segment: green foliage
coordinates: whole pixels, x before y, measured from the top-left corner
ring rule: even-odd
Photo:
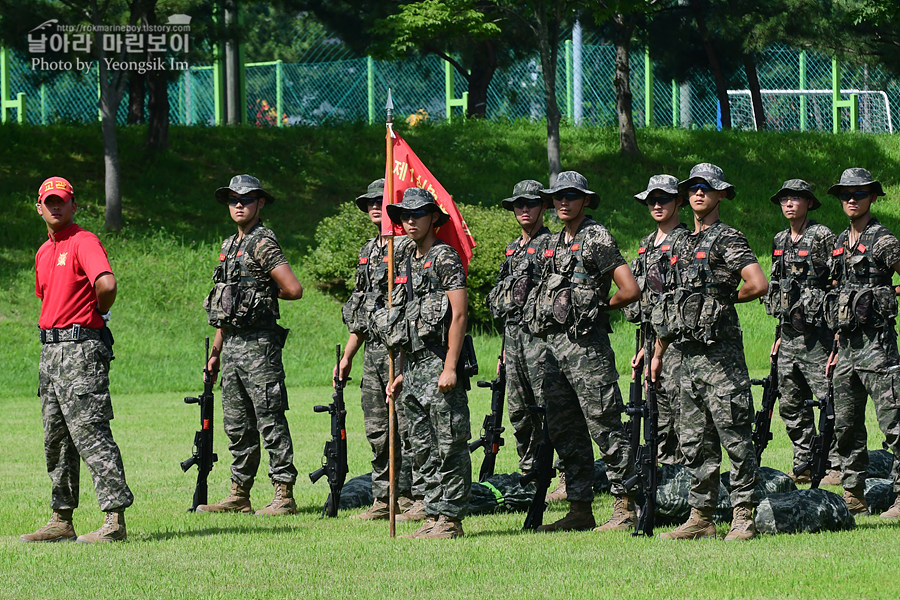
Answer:
[[[334,296],[342,302],[354,288],[354,275],[356,271],[358,252],[365,241],[377,235],[378,231],[365,214],[360,211],[354,202],[346,202],[340,206],[336,215],[322,219],[316,227],[313,246],[309,249],[306,261],[307,271],[319,288]]]
[[[501,30],[483,11],[491,6],[478,6],[482,3],[471,0],[424,0],[401,5],[398,12],[389,16],[374,25],[373,30],[388,40],[393,53],[402,55],[422,49],[423,45],[434,45],[471,43],[471,40],[479,40],[500,36]]]

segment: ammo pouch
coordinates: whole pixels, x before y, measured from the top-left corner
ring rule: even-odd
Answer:
[[[677,341],[684,333],[685,329],[678,316],[677,307],[680,300],[689,293],[685,288],[675,288],[677,289],[664,292],[657,303],[653,306],[650,317],[650,322],[657,336],[666,341]]]
[[[524,310],[524,320],[529,331],[535,336],[544,337],[555,328],[566,324],[571,308],[571,291],[569,279],[557,273],[552,273],[541,281],[528,297]]]
[[[817,287],[806,286],[801,289],[798,302],[791,308],[789,316],[790,322],[796,330],[798,325],[805,328],[822,327],[825,323],[825,303],[826,291]]]
[[[363,291],[355,290],[341,308],[342,320],[347,327],[350,333],[365,337],[369,334],[369,315],[371,314],[367,309],[366,304],[366,295]]]
[[[606,330],[610,333],[608,318],[604,312],[607,308],[608,304],[593,287],[585,285],[577,285],[572,287],[570,292],[571,300],[571,309],[567,312],[574,315],[574,321],[569,329],[569,333],[575,337],[582,337],[593,331],[596,325],[602,320]]]
[[[210,325],[219,328],[225,326],[241,329],[255,325],[268,311],[261,308],[263,298],[256,287],[242,286],[238,283],[230,283],[218,282],[214,286],[204,303]]]
[[[415,330],[416,337],[421,341],[430,340],[437,340],[441,342],[445,339],[446,320],[450,312],[449,298],[444,291],[427,292],[418,302],[410,302],[407,306],[406,319]],[[416,344],[413,342],[413,351],[417,350]]]
[[[393,289],[392,306],[382,306],[373,311],[369,326],[370,333],[389,349],[399,351],[409,347],[411,338],[409,324],[406,318],[406,290],[404,286],[395,286]]]
[[[891,327],[897,315],[897,303],[892,286],[865,286],[856,288],[843,287],[837,292],[837,320],[836,325],[839,331],[850,331],[859,326],[877,329]]]
[[[714,296],[695,291],[690,291],[684,294],[676,304],[676,311],[677,319],[684,328],[684,335],[690,339],[709,345],[723,338],[724,331],[721,323],[724,305]]]

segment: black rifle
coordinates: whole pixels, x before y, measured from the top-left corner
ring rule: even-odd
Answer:
[[[185,472],[195,464],[198,469],[197,480],[193,496],[192,505],[188,510],[193,513],[199,505],[208,503],[208,490],[207,479],[210,472],[218,458],[213,450],[213,432],[214,398],[213,389],[214,381],[209,372],[207,366],[209,362],[209,338],[207,337],[205,342],[206,348],[206,360],[203,371],[204,375],[204,392],[198,397],[187,397],[183,399],[186,404],[198,404],[200,409],[200,417],[201,429],[195,433],[192,457],[180,463],[182,470]]]
[[[755,379],[751,380],[751,385],[759,385],[763,387],[763,392],[760,410],[756,412],[753,430],[751,437],[756,452],[757,466],[761,465],[761,457],[769,442],[772,438],[771,423],[775,404],[780,396],[778,384],[777,354],[773,354],[770,358],[770,374],[761,380]]]
[[[546,498],[555,470],[553,463],[554,448],[550,439],[546,406],[529,406],[529,410],[542,418],[543,439],[536,445],[534,469],[520,479],[523,487],[532,481],[536,482],[535,495],[530,506],[523,526],[523,530],[535,530],[543,524],[543,516],[547,506]]]
[[[314,413],[327,412],[331,415],[331,439],[325,442],[323,454],[323,466],[308,475],[312,483],[316,483],[323,475],[327,477],[330,488],[330,492],[323,507],[322,516],[336,517],[340,502],[341,491],[348,473],[347,455],[346,418],[346,412],[343,395],[343,390],[347,380],[340,380],[337,374],[340,368],[341,346],[337,344],[337,365],[334,380],[334,391],[332,395],[332,403],[326,406],[318,405],[313,407]]]
[[[501,434],[506,430],[502,425],[503,410],[506,382],[505,358],[501,354],[497,377],[490,382],[484,381],[477,381],[477,386],[492,389],[490,413],[484,419],[480,438],[470,443],[468,447],[470,453],[475,451],[479,448],[484,448],[484,456],[479,475],[479,482],[483,482],[494,474],[496,459],[500,447],[505,444]]]
[[[795,475],[799,475],[808,469],[810,470],[811,489],[818,488],[821,481],[824,477],[829,465],[828,457],[834,436],[835,419],[833,373],[833,368],[828,375],[828,384],[826,397],[819,400],[807,399],[805,403],[807,407],[817,407],[820,411],[817,432],[811,440],[809,461],[797,467],[793,471]],[[839,343],[835,340],[832,353],[837,353]]]
[[[628,404],[625,408],[625,413],[631,417],[629,424],[631,446],[634,450],[634,475],[624,482],[624,487],[629,491],[638,485],[643,496],[643,502],[633,536],[652,536],[655,523],[656,500],[658,481],[658,417],[657,392],[655,383],[647,379],[647,394],[646,401],[642,400],[641,370],[644,364],[649,365],[653,354],[652,336],[646,336],[644,360],[638,366],[630,386]],[[641,342],[641,328],[636,331],[636,356],[639,351]],[[641,444],[641,426],[643,421],[643,444]]]

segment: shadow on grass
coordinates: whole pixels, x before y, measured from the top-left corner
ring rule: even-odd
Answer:
[[[257,535],[263,533],[267,534],[274,533],[296,533],[299,528],[284,525],[263,528],[255,527],[249,524],[242,526],[211,526],[207,524],[197,524],[201,526],[196,529],[188,529],[177,531],[154,532],[133,534],[127,539],[134,541],[166,541],[178,539],[228,534],[248,534]]]

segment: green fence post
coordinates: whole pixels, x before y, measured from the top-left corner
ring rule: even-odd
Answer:
[[[652,90],[653,86],[652,65],[649,53],[649,48],[645,46],[644,57],[644,90],[645,94],[644,103],[645,104],[644,127],[652,127],[653,97]]]
[[[5,47],[0,47],[0,116],[0,122],[7,123],[7,99],[9,96],[10,81],[8,52]]]
[[[574,98],[573,93],[574,77],[572,44],[571,40],[565,40],[565,47],[566,82],[566,107],[567,117],[570,121],[574,121]]]
[[[102,122],[102,108],[99,107],[102,96],[102,83],[101,79],[100,64],[98,60],[97,65],[97,84],[98,106],[98,121]],[[114,121],[117,117],[117,115],[114,115]]]
[[[41,82],[40,89],[40,95],[41,117],[41,121],[42,125],[46,125],[48,121],[47,119],[46,106],[46,84]]]
[[[672,127],[677,128],[679,124],[679,91],[678,86],[675,80],[672,80]]]
[[[858,116],[858,94],[851,94],[849,100],[841,100],[840,77],[840,69],[836,58],[832,58],[832,81],[833,103],[832,107],[833,121],[833,133],[836,134],[840,131],[840,108],[850,108],[850,127],[851,131],[859,131]]]
[[[375,109],[374,104],[374,62],[372,56],[367,56],[367,93],[368,115],[368,122],[370,125],[374,123],[374,114]]]
[[[277,127],[282,127],[283,125],[283,61],[279,58],[276,62],[276,93]]]
[[[806,50],[800,52],[799,59],[799,89],[803,90],[807,89],[807,79]],[[807,96],[801,93],[799,102],[800,104],[800,131],[807,131]]]
[[[462,108],[464,116],[468,106],[468,92],[463,92],[461,99],[454,99],[453,95],[454,91],[454,77],[453,68],[450,63],[445,61],[445,82],[446,114],[447,121],[451,123],[452,117],[452,107],[457,106]]]

